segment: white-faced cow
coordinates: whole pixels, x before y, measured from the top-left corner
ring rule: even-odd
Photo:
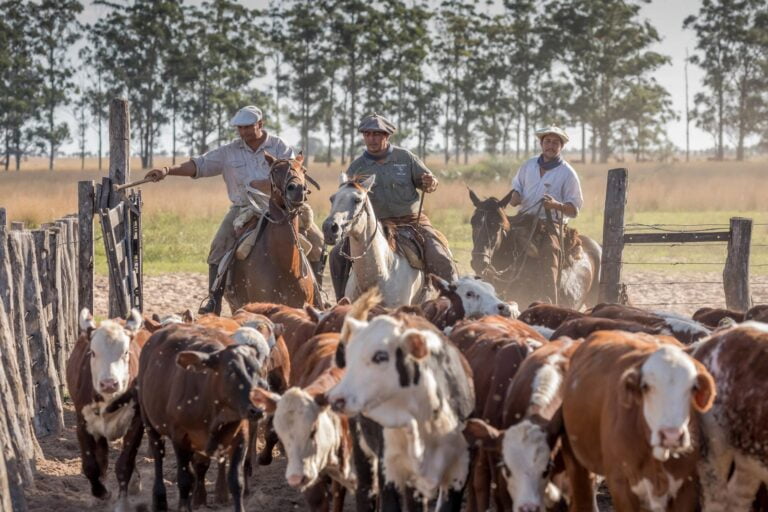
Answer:
[[[598,331],[590,336],[574,351],[564,385],[563,416],[566,434],[563,438],[563,451],[572,493],[571,510],[596,510],[592,474],[604,475],[616,510],[661,512],[670,510],[694,512],[698,503],[696,469],[700,445],[697,413],[709,410],[715,395],[714,381],[705,367],[684,352],[680,343],[672,337],[614,331]]]
[[[125,450],[128,445],[138,448],[143,432],[134,394],[133,384],[137,374],[141,348],[133,339],[143,322],[140,312],[133,310],[128,320],[104,320],[97,328],[88,309],[82,309],[79,320],[80,335],[68,360],[66,370],[67,386],[76,410],[78,440],[80,447],[83,472],[90,482],[92,494],[101,499],[108,499],[109,493],[102,481],[107,472],[109,442],[124,438],[124,448],[117,462],[116,471],[121,500],[127,499],[127,487],[134,470],[133,459]]]
[[[765,406],[768,387],[765,377],[768,366],[768,324],[748,321],[734,328],[715,334],[696,348],[694,356],[708,368],[716,382],[718,393],[712,409],[705,415],[702,423],[707,443],[704,455],[699,465],[699,473],[702,486],[703,510],[707,512],[748,511],[761,484],[768,483],[768,410]]]
[[[441,295],[437,298],[429,300],[421,305],[424,316],[442,331],[454,325],[457,321],[467,318],[478,318],[489,315],[517,318],[519,311],[516,303],[509,304],[499,299],[492,285],[478,278],[470,277],[463,277],[450,283],[430,273],[430,279]]]
[[[387,482],[393,483],[402,493],[409,485],[428,499],[438,491],[447,499],[443,504],[443,510],[457,510],[461,507],[462,491],[467,478],[469,459],[468,445],[462,434],[465,422],[475,406],[471,372],[457,348],[449,342],[424,318],[406,315],[399,316],[381,315],[370,321],[350,315],[346,318],[342,334],[346,372],[339,383],[327,395],[334,409],[349,415],[363,414],[383,426],[384,440],[383,464]],[[360,298],[367,301],[367,294]]]

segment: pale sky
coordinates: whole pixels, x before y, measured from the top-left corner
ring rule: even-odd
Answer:
[[[656,46],[655,50],[670,57],[671,63],[659,69],[654,75],[657,81],[669,91],[678,120],[669,123],[667,131],[672,142],[684,151],[685,147],[685,88],[684,65],[686,49],[692,54],[695,47],[695,36],[692,30],[683,30],[682,25],[684,19],[691,14],[697,14],[701,4],[701,0],[655,0],[648,4],[642,4],[641,17],[650,20],[662,37],[661,43]],[[690,146],[692,151],[712,147],[713,143],[711,135],[698,129],[691,122],[690,133]],[[689,104],[692,108],[694,94],[700,90],[700,84],[703,74],[697,66],[688,65]],[[88,5],[81,17],[82,22],[90,22],[96,19],[107,10],[103,7]],[[298,129],[288,128],[281,134],[290,144],[297,144],[299,140]],[[162,129],[159,145],[163,149],[170,149],[170,139],[169,128]],[[572,140],[572,148],[580,147],[580,130],[570,126],[569,133]],[[70,109],[63,109],[60,116],[71,124],[71,132],[75,133],[74,117]],[[249,7],[263,8],[267,4],[267,0],[239,0]],[[62,148],[66,152],[77,152],[77,144],[74,140]],[[96,133],[91,133],[89,148],[95,151],[96,143]],[[194,0],[189,3],[200,3],[200,0]],[[85,80],[86,76],[81,76],[79,80]]]

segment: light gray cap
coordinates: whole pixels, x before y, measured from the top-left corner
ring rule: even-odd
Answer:
[[[390,135],[394,134],[397,130],[394,124],[381,115],[375,113],[365,117],[361,122],[357,130],[362,133],[366,131],[381,132],[386,133]]]
[[[245,106],[239,110],[231,120],[230,125],[234,127],[241,126],[247,126],[255,124],[263,119],[262,110],[255,106]]]

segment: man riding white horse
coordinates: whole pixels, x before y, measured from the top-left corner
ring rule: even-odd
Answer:
[[[366,151],[351,163],[346,173],[349,178],[355,177],[359,178],[374,175],[375,179],[369,197],[376,217],[386,225],[394,226],[396,230],[414,230],[423,250],[425,274],[432,273],[451,283],[457,279],[457,270],[444,236],[432,226],[427,216],[422,213],[418,188],[429,194],[437,189],[438,181],[420,159],[408,150],[392,145],[389,140],[396,131],[395,125],[382,116],[374,114],[363,119],[358,128],[364,139]],[[330,269],[337,300],[344,295],[352,263],[344,254],[349,254],[348,240],[344,240],[332,250],[330,257]]]
[[[540,155],[530,159],[523,164],[512,181],[512,191],[509,205],[520,206],[518,215],[510,221],[517,225],[529,225],[530,216],[538,216],[539,220],[533,233],[525,233],[532,245],[533,252],[537,253],[536,266],[542,270],[544,282],[540,283],[546,295],[540,298],[555,303],[557,299],[558,274],[562,269],[562,248],[561,240],[574,238],[564,234],[568,220],[577,216],[583,204],[583,197],[579,179],[573,167],[561,157],[561,151],[570,138],[564,130],[555,125],[536,131],[542,151]],[[562,230],[555,225],[558,221],[562,221]]]
[[[266,211],[271,192],[270,167],[265,158],[266,152],[279,160],[295,158],[294,150],[281,138],[268,133],[263,128],[263,115],[261,110],[254,106],[247,106],[240,109],[229,123],[238,130],[239,138],[235,140],[176,166],[152,169],[145,177],[159,182],[168,175],[201,178],[222,175],[232,205],[222,221],[212,242],[207,260],[209,267],[209,293],[206,303],[201,306],[199,312],[220,314],[226,279],[218,266],[234,250],[240,234],[236,230],[235,221],[252,208],[259,208],[259,213]],[[304,233],[314,230],[316,243],[321,243],[320,231],[311,220],[312,212],[301,212],[309,221],[303,221]],[[319,257],[309,257],[314,272],[318,275]],[[319,254],[319,250],[311,252]]]

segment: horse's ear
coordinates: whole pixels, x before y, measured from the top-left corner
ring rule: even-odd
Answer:
[[[472,202],[475,207],[478,207],[480,202],[481,202],[477,195],[469,188],[468,187],[469,195],[469,196]]]
[[[360,183],[360,184],[366,191],[370,191],[375,182],[375,176],[376,175],[372,174],[363,179]]]
[[[499,201],[499,206],[502,210],[506,208],[508,205],[512,197],[514,190],[510,190],[510,192]]]
[[[295,159],[300,165],[303,164],[304,160],[303,151],[300,151],[298,155],[295,158]]]
[[[342,171],[339,176],[339,185],[341,185],[349,181],[349,179],[346,173],[347,172]]]
[[[266,151],[264,151],[264,156],[266,161],[270,166],[276,161],[275,157]]]

